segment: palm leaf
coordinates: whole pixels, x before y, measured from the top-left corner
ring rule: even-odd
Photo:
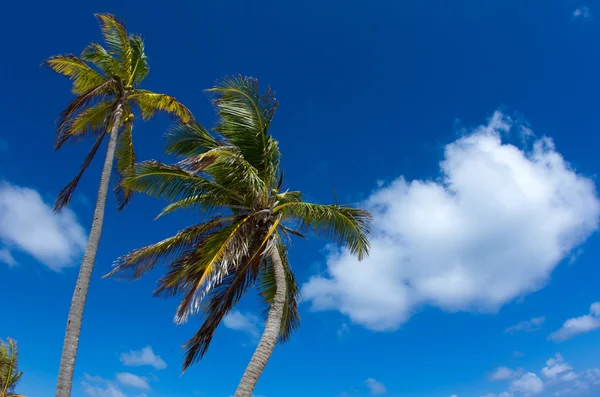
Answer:
[[[115,191],[117,198],[117,206],[119,211],[125,207],[133,195],[133,191],[122,185],[122,181],[125,176],[132,174],[135,169],[136,156],[135,155],[132,138],[132,131],[133,123],[129,122],[125,126],[118,139],[115,154],[117,161],[117,166],[116,168],[119,175],[119,179],[116,185]]]
[[[106,46],[109,54],[118,56],[122,67],[123,77],[130,74],[132,62],[132,50],[129,38],[123,23],[117,20],[115,16],[111,14],[95,14],[95,15],[99,22]]]
[[[89,136],[97,136],[98,133],[106,130],[109,125],[108,121],[110,120],[114,107],[114,103],[109,101],[100,101],[94,105],[83,110],[70,119],[62,130],[61,145],[68,140],[71,139],[78,141]]]
[[[297,222],[300,230],[314,233],[324,238],[333,240],[340,244],[347,246],[350,251],[358,256],[359,260],[364,258],[368,254],[369,248],[369,243],[368,236],[370,232],[369,225],[372,218],[369,212],[364,210],[347,206],[337,205],[324,205],[302,202],[289,202],[278,206],[274,208],[273,212],[282,214],[285,220],[289,220]]]
[[[171,118],[178,119],[183,123],[189,123],[192,119],[192,113],[182,104],[173,97],[167,95],[155,93],[147,90],[135,89],[129,97],[140,109],[143,119],[147,120],[153,117],[157,111],[163,111],[168,113]]]
[[[166,137],[166,153],[185,157],[198,155],[207,151],[224,145],[224,143],[217,139],[200,124],[194,120],[187,124],[179,123],[170,128]]]
[[[145,79],[149,72],[149,67],[147,58],[144,51],[144,43],[142,38],[138,35],[130,35],[130,43],[132,51],[132,70],[130,76],[130,85],[138,85]]]
[[[113,270],[103,277],[109,277],[116,276],[121,279],[131,280],[135,280],[154,268],[157,263],[173,261],[182,255],[189,249],[193,247],[207,235],[224,226],[228,225],[234,218],[228,218],[216,217],[201,224],[190,227],[180,231],[174,236],[163,240],[159,242],[133,251],[117,259],[113,265]]]
[[[132,174],[125,177],[123,182],[126,187],[140,193],[143,193],[158,198],[159,197],[171,202],[198,195],[202,196],[205,199],[204,204],[207,208],[221,204],[225,200],[232,204],[243,205],[242,198],[232,191],[206,178],[193,174],[186,170],[178,166],[169,166],[156,161],[146,161],[136,165],[135,170]]]
[[[298,308],[298,303],[300,300],[300,292],[296,280],[289,263],[286,247],[280,242],[277,245],[283,265],[285,273],[287,297],[286,298],[279,337],[279,342],[283,343],[289,340],[292,334],[300,326],[300,320]],[[276,291],[276,282],[272,263],[267,255],[261,269],[259,279],[259,291],[262,297],[264,305],[264,310],[263,314],[266,318],[274,299]]]
[[[105,77],[100,74],[89,66],[79,58],[71,54],[66,55],[58,55],[51,57],[43,62],[43,65],[58,73],[68,77],[72,82],[73,80],[72,92],[76,94],[82,94],[106,81]]]
[[[271,121],[278,104],[269,88],[264,95],[260,96],[257,79],[252,78],[235,76],[224,78],[216,87],[207,90],[215,95],[213,102],[217,108],[220,120],[214,128],[226,138],[228,143],[238,147],[246,160],[256,168],[264,179],[266,185],[272,185],[279,162],[280,155],[277,142],[268,133]]]
[[[81,59],[82,59],[93,64],[107,76],[111,78],[118,78],[120,81],[129,76],[124,73],[123,66],[101,45],[97,43],[91,43],[85,47],[81,54]]]
[[[92,101],[104,99],[102,98],[111,92],[111,86],[115,80],[109,79],[75,98],[61,113],[58,119],[57,135],[55,141],[55,150],[60,149],[68,140],[70,136],[69,131],[70,124],[77,115],[80,112],[86,108]]]
[[[66,187],[61,190],[56,201],[54,205],[54,212],[57,213],[61,211],[68,205],[81,177],[93,159],[104,138],[107,134],[106,130],[97,138],[96,142],[84,160],[84,161],[78,174],[69,183]]]

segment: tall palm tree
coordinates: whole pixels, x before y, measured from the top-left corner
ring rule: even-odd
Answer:
[[[135,163],[135,156],[132,143],[133,109],[137,108],[145,121],[150,118],[158,111],[164,111],[185,123],[190,121],[192,116],[189,110],[172,97],[138,88],[150,70],[140,35],[128,34],[123,24],[110,14],[96,14],[104,39],[105,47],[93,42],[85,48],[79,57],[70,54],[54,56],[43,62],[46,66],[72,80],[72,92],[77,96],[59,116],[55,147],[57,151],[67,142],[92,137],[96,140],[76,177],[61,191],[55,204],[55,211],[60,211],[67,205],[82,175],[91,162],[105,137],[109,137],[108,147],[102,172],[93,221],[71,304],[67,324],[56,392],[57,397],[70,397],[73,375],[84,307],[102,229],[106,197],[114,158],[117,157],[117,171],[121,178],[131,171]],[[132,191],[119,186],[116,191],[119,210],[131,199]]]
[[[180,209],[200,209],[212,215],[202,223],[191,226],[160,242],[136,250],[118,259],[113,270],[108,276],[116,275],[136,280],[160,262],[168,262],[168,269],[153,294],[160,297],[183,296],[175,317],[176,324],[185,322],[190,315],[203,311],[205,320],[197,332],[185,345],[184,371],[204,355],[219,324],[238,302],[245,291],[256,282],[268,314],[264,332],[236,391],[235,397],[250,397],[255,386],[277,342],[287,341],[299,324],[298,306],[299,290],[288,260],[286,241],[293,235],[303,237],[301,233],[314,232],[343,244],[361,259],[368,254],[369,212],[346,205],[321,205],[302,201],[300,192],[283,190],[283,173],[280,169],[280,154],[277,141],[268,133],[278,103],[270,89],[261,97],[256,79],[237,77],[225,79],[209,92],[213,93],[219,120],[212,134],[196,122],[174,127],[167,138],[167,152],[184,158],[173,166],[154,161],[141,162],[123,182],[128,189],[165,199],[171,203],[158,216]]]
[[[0,340],[0,397],[25,397],[22,395],[18,394],[14,391],[23,373],[18,371],[18,351],[16,342],[9,337],[6,343]]]

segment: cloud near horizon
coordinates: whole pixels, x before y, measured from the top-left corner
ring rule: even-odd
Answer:
[[[336,310],[346,315],[355,323],[376,331],[396,330],[421,307],[428,305],[450,312],[465,311],[494,313],[504,304],[544,287],[556,266],[598,229],[600,205],[594,182],[589,178],[576,172],[556,149],[551,138],[535,138],[530,130],[497,111],[486,125],[479,126],[445,147],[444,157],[440,164],[440,177],[434,180],[407,180],[401,176],[375,190],[362,205],[374,214],[374,229],[371,238],[371,254],[361,263],[344,249],[330,249],[326,258],[327,272],[311,277],[302,287],[303,300],[308,301],[314,311]],[[512,131],[528,137],[531,145],[525,149],[503,142],[502,137]]]
[[[18,264],[10,251],[17,250],[29,254],[52,270],[59,271],[74,264],[80,258],[87,243],[87,234],[78,221],[74,212],[68,209],[54,215],[52,206],[44,201],[38,191],[30,188],[18,186],[5,181],[0,181],[0,261],[12,266]]]

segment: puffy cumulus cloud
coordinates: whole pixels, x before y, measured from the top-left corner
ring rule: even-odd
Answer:
[[[544,382],[534,373],[529,372],[523,375],[519,378],[514,380],[511,384],[510,388],[511,392],[521,393],[525,396],[530,396],[535,395],[541,393],[544,389]]]
[[[364,382],[371,395],[379,395],[387,393],[387,389],[384,384],[372,378],[367,378]]]
[[[245,332],[252,336],[254,338],[258,338],[260,335],[260,329],[263,324],[262,320],[258,317],[250,313],[243,313],[236,310],[232,310],[224,319],[224,324],[227,328],[240,331]]]
[[[554,379],[561,375],[567,375],[564,373],[572,373],[572,369],[570,365],[564,361],[563,357],[558,353],[553,357],[549,358],[546,362],[546,366],[541,370],[542,374],[547,378]]]
[[[541,369],[540,373],[545,378],[544,382],[536,373],[529,372],[517,378],[512,381],[508,390],[500,394],[490,393],[481,397],[517,397],[539,395],[544,397],[581,396],[583,397],[599,395],[600,389],[600,369],[593,368],[579,372],[576,372],[569,363],[567,363],[559,353],[548,359],[545,366]]]
[[[600,329],[600,302],[596,302],[591,305],[589,314],[569,319],[565,321],[562,327],[549,335],[548,339],[556,342],[560,342],[574,337],[578,335]]]
[[[147,379],[131,373],[126,372],[124,373],[117,373],[116,376],[117,381],[122,385],[127,386],[132,388],[136,388],[146,390],[150,389]]]
[[[4,181],[0,181],[0,241],[4,246],[0,260],[10,265],[17,264],[8,249],[17,249],[32,256],[53,270],[57,271],[74,264],[74,261],[80,257],[87,243],[86,232],[78,222],[74,213],[68,209],[54,215],[52,206],[45,202],[37,191],[29,188],[17,186]]]
[[[537,330],[541,327],[545,320],[545,316],[539,316],[541,317],[536,317],[526,320],[507,328],[505,332],[512,334],[522,331],[525,332],[532,332]]]
[[[147,346],[139,350],[132,350],[126,353],[121,353],[120,358],[121,363],[127,366],[151,366],[158,370],[165,369],[167,366],[166,362],[159,356],[154,353],[151,346]]]
[[[515,378],[519,376],[523,373],[522,369],[518,369],[514,370],[507,367],[498,367],[493,372],[488,375],[488,379],[493,382],[498,381],[502,381],[511,379]]]
[[[408,181],[401,177],[373,192],[363,205],[372,211],[374,218],[371,255],[361,263],[345,250],[331,250],[326,258],[327,272],[310,278],[302,287],[302,295],[314,311],[337,310],[349,316],[353,322],[378,331],[398,329],[421,305],[432,305],[447,311],[495,312],[504,304],[518,297],[542,288],[557,265],[598,228],[600,205],[593,182],[570,167],[549,138],[535,139],[529,149],[522,149],[502,141],[502,134],[521,127],[497,111],[487,125],[480,126],[445,147],[444,157],[440,164],[441,176],[434,181],[420,180]]]

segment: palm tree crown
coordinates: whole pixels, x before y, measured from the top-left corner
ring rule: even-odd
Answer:
[[[15,389],[23,373],[18,371],[18,351],[16,342],[9,337],[7,342],[0,341],[0,397],[25,397],[16,393]]]
[[[124,178],[126,188],[170,201],[159,216],[181,209],[200,209],[211,214],[208,220],[182,230],[172,237],[134,251],[118,259],[111,274],[136,280],[160,262],[168,263],[168,269],[153,294],[160,297],[183,296],[174,320],[179,323],[201,310],[204,314],[203,325],[185,345],[186,353],[183,370],[205,354],[218,325],[239,300],[247,288],[256,283],[268,312],[277,290],[271,249],[276,249],[283,263],[287,289],[278,341],[286,341],[299,324],[298,307],[299,290],[287,259],[286,241],[292,236],[304,237],[302,233],[312,232],[343,244],[360,258],[367,255],[370,214],[363,210],[344,205],[323,205],[304,202],[299,191],[283,190],[283,173],[280,169],[280,154],[277,141],[268,133],[278,103],[270,89],[260,96],[257,79],[238,77],[226,78],[210,91],[219,119],[212,134],[197,122],[173,127],[167,137],[167,153],[183,157],[178,163],[170,166],[153,160],[136,164],[135,171]]]
[[[60,115],[55,142],[55,150],[59,149],[69,140],[75,141],[92,136],[96,138],[96,142],[87,156],[79,173],[61,192],[55,204],[55,210],[59,211],[67,205],[82,175],[91,162],[100,145],[115,123],[117,128],[124,126],[119,133],[116,153],[118,173],[123,176],[136,164],[132,141],[132,122],[134,118],[132,110],[136,107],[145,121],[150,118],[158,111],[163,111],[187,124],[192,118],[191,112],[173,97],[138,88],[149,73],[148,61],[144,51],[144,43],[140,35],[128,34],[123,24],[110,14],[96,14],[104,38],[105,46],[95,43],[88,44],[79,57],[71,54],[54,56],[46,60],[43,64],[72,80],[72,92],[77,96]],[[128,189],[118,188],[117,195],[120,209],[124,206],[132,195]],[[118,109],[120,120],[114,120]]]

